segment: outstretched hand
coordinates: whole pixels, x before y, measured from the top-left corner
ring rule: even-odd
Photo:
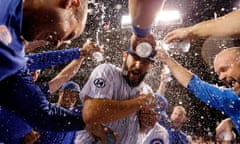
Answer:
[[[189,40],[193,41],[195,38],[193,34],[192,33],[192,27],[187,27],[185,28],[180,28],[172,31],[167,34],[165,38],[166,43],[170,43],[174,41],[183,40]]]
[[[170,57],[170,56],[167,51],[163,49],[159,49],[157,52],[157,57],[161,62],[166,63],[167,61]]]
[[[156,97],[154,97],[152,93],[139,93],[137,98],[141,101],[141,108],[147,107],[150,108],[155,108],[157,104],[157,100]]]
[[[23,143],[26,144],[34,144],[40,137],[40,135],[37,131],[33,130],[28,133],[28,134],[23,137]]]
[[[103,49],[101,49],[99,45],[95,42],[88,40],[88,41],[84,43],[81,49],[80,49],[82,57],[83,56],[90,57],[92,56],[94,52],[99,52],[103,54],[104,53]]]

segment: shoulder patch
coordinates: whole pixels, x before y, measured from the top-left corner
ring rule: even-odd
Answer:
[[[151,144],[164,144],[163,140],[159,138],[155,138],[151,140],[150,143]]]
[[[98,88],[104,88],[105,86],[105,80],[102,78],[98,78],[94,80],[94,85]]]
[[[0,41],[6,45],[9,45],[12,41],[12,37],[10,32],[6,26],[4,25],[0,25]]]

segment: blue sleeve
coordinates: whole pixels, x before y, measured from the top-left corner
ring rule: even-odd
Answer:
[[[240,117],[240,100],[238,95],[234,93],[231,89],[217,87],[217,86],[209,84],[208,83],[203,81],[199,78],[196,76],[194,74],[188,85],[188,90],[189,90],[198,98],[207,104],[208,104],[216,109],[221,111],[225,113],[224,114],[230,117],[235,126],[235,127],[238,131],[239,134],[240,132],[240,125],[239,121]]]
[[[48,102],[45,95],[40,88],[32,79],[31,75],[30,75],[24,71],[19,71],[18,73],[4,81],[0,81],[0,90],[4,92],[7,96],[1,99],[1,105],[10,110],[14,110],[18,113],[20,117],[24,118],[32,127],[36,127],[40,128],[44,130],[65,131],[74,130],[81,130],[85,128],[85,124],[82,118],[82,113],[71,111]]]
[[[38,69],[45,69],[51,66],[63,64],[71,61],[80,57],[80,53],[79,48],[72,48],[74,49],[60,50],[44,52],[36,54],[31,54],[27,55],[28,59],[27,65],[30,72],[32,72]]]
[[[234,101],[238,99],[238,97],[237,95],[233,93],[231,89],[223,88],[215,86],[203,81],[195,75],[193,75],[193,76],[189,83],[187,88],[198,98],[205,103],[221,111],[224,111],[226,103],[227,104],[231,104],[233,100],[235,100]]]
[[[0,106],[0,144],[2,140],[3,141],[7,143],[14,143],[16,144],[21,142],[23,137],[27,134],[32,130],[32,127],[21,118],[13,112],[11,111],[9,111],[3,107]]]
[[[132,28],[135,35],[139,37],[143,37],[147,36],[150,32],[151,30],[151,26],[150,28],[142,29],[139,28],[133,25],[133,28]]]

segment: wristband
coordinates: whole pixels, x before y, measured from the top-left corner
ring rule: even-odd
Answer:
[[[151,29],[152,28],[141,29],[133,25],[133,32],[134,32],[136,36],[140,37],[144,37],[150,33]]]

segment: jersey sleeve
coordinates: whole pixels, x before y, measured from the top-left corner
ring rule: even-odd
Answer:
[[[27,55],[28,60],[27,63],[28,68],[30,72],[32,72],[39,69],[45,69],[51,66],[53,66],[63,64],[71,61],[80,57],[80,53],[79,48],[74,48],[72,49],[63,50],[59,50],[44,52],[35,54],[31,54]]]
[[[238,97],[231,89],[218,87],[219,86],[208,84],[208,83],[203,81],[195,75],[193,75],[193,76],[189,83],[187,88],[191,91],[194,95],[205,103],[217,109],[226,113],[230,114],[234,113],[235,110],[240,108],[240,102]]]
[[[80,96],[81,94],[81,100],[84,101],[86,95],[92,98],[106,98],[111,99],[113,95],[114,91],[114,86],[116,82],[117,84],[117,79],[118,78],[114,77],[114,66],[113,66],[109,64],[102,64],[95,68],[89,78],[89,79],[82,90],[81,91]]]

